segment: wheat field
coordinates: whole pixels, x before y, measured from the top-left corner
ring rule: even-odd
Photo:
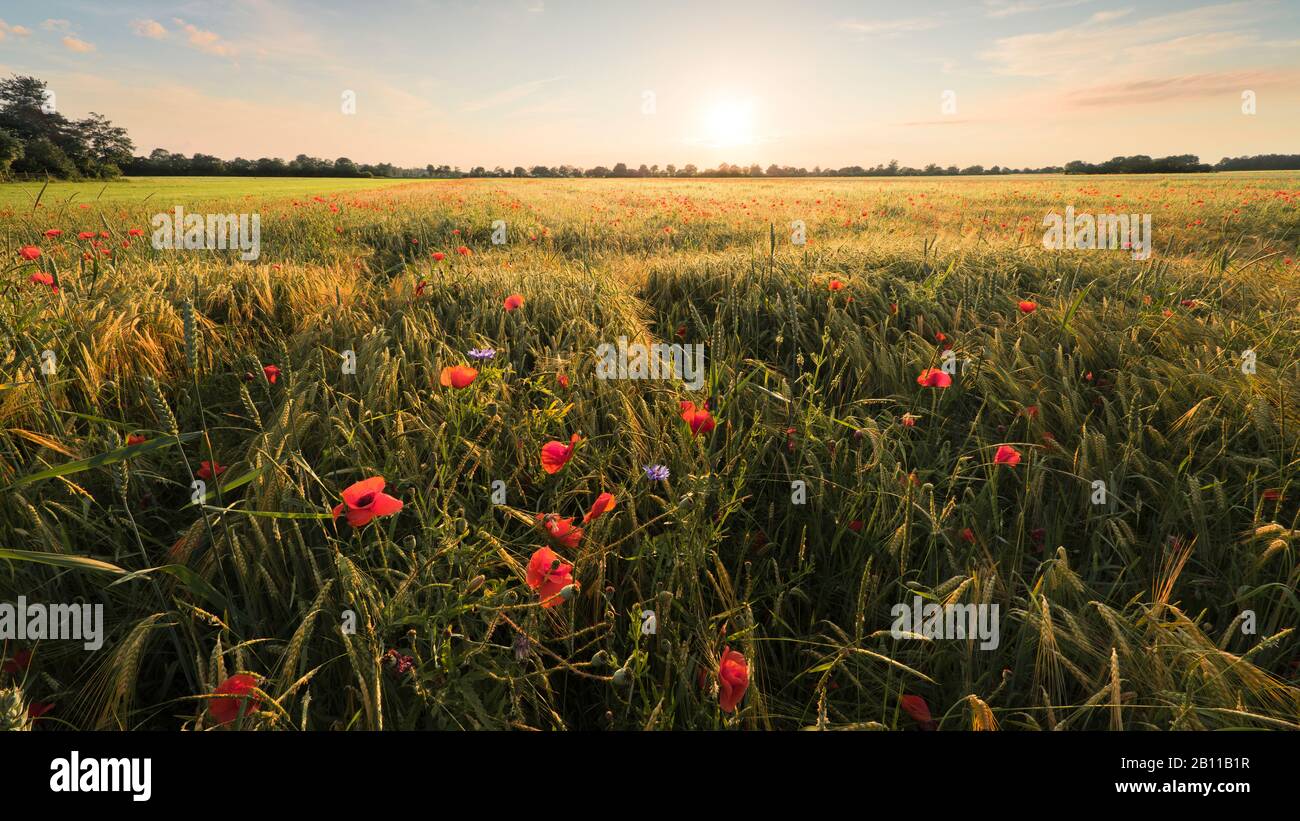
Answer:
[[[104,604],[103,648],[62,641],[0,641],[0,723],[49,729],[288,730],[468,729],[1037,730],[1300,729],[1300,276],[1300,173],[1167,176],[752,180],[462,180],[347,187],[321,179],[288,189],[246,179],[239,194],[195,180],[143,195],[151,180],[114,184],[104,196],[8,188],[0,223],[5,259],[0,296],[0,598]],[[154,249],[150,219],[179,205],[194,213],[258,213],[261,254]],[[1152,254],[1043,248],[1043,216],[1065,210],[1152,214]],[[618,341],[704,345],[704,382],[599,378],[597,350]],[[893,635],[891,608],[914,601],[999,606],[998,643]],[[947,388],[918,378],[956,361]]]

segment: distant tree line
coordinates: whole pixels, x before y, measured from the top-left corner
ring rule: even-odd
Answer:
[[[1264,155],[1223,159],[1215,165],[1200,163],[1195,154],[1155,158],[1143,155],[1121,156],[1098,164],[1075,160],[1063,166],[1024,168],[973,165],[962,168],[929,164],[919,169],[901,165],[895,160],[868,168],[860,166],[807,168],[788,166],[732,165],[724,162],[715,168],[698,169],[696,165],[643,165],[633,168],[624,163],[586,168],[570,165],[503,168],[476,166],[466,170],[446,165],[402,168],[386,163],[375,165],[358,164],[347,158],[321,159],[301,154],[289,162],[276,158],[224,160],[200,153],[191,157],[156,149],[147,157],[135,157],[122,167],[125,174],[142,176],[191,175],[434,178],[725,178],[977,176],[1052,173],[1083,174],[1187,173],[1238,170],[1300,170],[1300,155]]]
[[[145,157],[133,157],[121,169],[128,176],[248,176],[271,177],[386,177],[391,178],[436,176],[428,172],[430,168],[399,168],[389,163],[359,164],[348,158],[342,157],[332,160],[316,158],[301,154],[289,162],[279,158],[261,158],[253,160],[238,157],[232,160],[224,160],[215,156],[199,153],[190,157],[158,148]]]
[[[123,174],[134,176],[231,176],[451,178],[691,178],[977,176],[1040,173],[1092,174],[1175,173],[1247,170],[1300,170],[1300,155],[1265,155],[1224,158],[1211,167],[1193,154],[1154,158],[1145,155],[1119,156],[1098,164],[1075,160],[1060,166],[1018,169],[996,166],[943,167],[932,163],[919,169],[901,165],[895,160],[868,168],[856,165],[838,168],[719,164],[716,168],[699,169],[694,164],[632,167],[624,163],[586,168],[570,165],[503,168],[476,166],[467,170],[445,165],[404,168],[389,163],[359,164],[344,156],[330,161],[300,154],[291,161],[275,158],[225,160],[199,152],[191,157],[157,148],[147,156],[134,156],[135,146],[125,131],[94,111],[82,120],[70,120],[55,110],[45,82],[30,76],[16,76],[0,81],[0,177],[27,176],[63,179],[110,178]]]

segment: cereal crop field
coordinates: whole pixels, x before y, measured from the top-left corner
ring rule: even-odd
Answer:
[[[1189,175],[747,180],[280,180],[183,178],[0,188],[0,599],[103,604],[101,647],[30,639],[0,644],[0,723],[86,729],[1002,729],[1007,730],[1300,729],[1300,239],[1300,172]],[[260,249],[187,252],[156,247],[154,217],[175,210],[259,215]],[[1150,250],[1045,248],[1045,214],[1151,214]],[[939,636],[929,615],[979,611],[978,635]],[[673,368],[642,368],[656,343],[678,359]]]

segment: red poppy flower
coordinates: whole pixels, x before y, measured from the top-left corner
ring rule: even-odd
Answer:
[[[834,291],[839,291],[845,287],[843,282],[837,279],[832,279],[829,283],[829,290]]]
[[[608,492],[602,492],[593,503],[591,509],[584,515],[583,520],[584,524],[594,520],[615,507],[616,501],[614,495]]]
[[[84,231],[78,233],[78,239],[84,240],[93,239],[96,237],[96,233],[92,231]]]
[[[564,374],[557,374],[556,379],[559,385],[564,388],[568,388],[570,383],[569,377]]]
[[[1278,488],[1270,488],[1272,489],[1267,489],[1262,492],[1262,498],[1269,501],[1279,501],[1282,497],[1281,490]]]
[[[25,649],[16,651],[13,657],[0,666],[0,671],[9,674],[17,674],[25,670],[30,666],[32,654],[30,650]]]
[[[128,230],[128,236],[138,237],[143,235],[143,229],[137,228],[132,228]]]
[[[536,517],[552,542],[557,546],[572,549],[576,549],[584,533],[583,529],[574,527],[572,517],[562,518],[556,513],[544,514],[538,514]]]
[[[249,674],[237,674],[229,677],[214,690],[214,698],[208,700],[207,708],[210,715],[220,724],[227,724],[236,720],[242,712],[247,715],[260,709],[260,697],[254,692],[258,684],[258,678]]]
[[[420,280],[416,286],[415,291],[415,295],[419,296],[423,295],[426,288],[428,284],[426,280]]]
[[[693,436],[713,431],[716,426],[715,420],[707,409],[697,408],[693,402],[681,401],[680,406],[682,411],[681,418],[688,424]]]
[[[464,365],[443,368],[440,377],[440,384],[444,387],[452,387],[456,389],[463,389],[467,387],[476,379],[478,372],[475,368]]]
[[[937,730],[937,723],[933,720],[927,703],[922,697],[913,695],[905,695],[900,698],[900,706],[905,713],[920,725],[923,730]]]
[[[901,418],[901,422],[906,427],[915,427],[917,416],[910,413],[905,413]]]
[[[1021,457],[1021,453],[1011,446],[1005,445],[1000,445],[995,453],[994,462],[997,464],[1005,464],[1013,467],[1020,463]]]
[[[917,382],[920,386],[946,388],[952,385],[952,377],[948,374],[940,369],[930,368],[922,372],[917,378]]]
[[[503,304],[506,311],[512,311],[521,307],[524,303],[524,299],[521,294],[515,293],[506,297]]]
[[[565,563],[548,547],[541,547],[532,554],[527,570],[526,581],[529,587],[537,591],[544,607],[548,608],[557,606],[563,602],[560,592],[567,586],[574,583],[572,576],[573,566]]]
[[[33,261],[37,259],[41,256],[41,251],[39,247],[32,245],[27,245],[20,248],[19,254],[25,259],[29,261]]]
[[[29,277],[29,281],[34,284],[43,285],[51,288],[53,293],[58,293],[59,289],[55,283],[52,275],[44,272],[36,272]]]
[[[54,238],[62,235],[63,231],[60,229],[48,229],[42,234],[48,238]]]
[[[576,443],[582,438],[575,432],[571,437],[570,442],[567,446],[561,441],[553,440],[546,443],[541,447],[541,462],[544,471],[549,474],[554,474],[564,467],[572,456]]]
[[[346,511],[347,521],[352,527],[360,527],[370,522],[373,518],[395,514],[403,508],[404,504],[401,500],[382,492],[386,484],[384,478],[376,476],[354,483],[342,492],[343,503],[334,507],[332,512],[335,520]]]
[[[857,519],[849,521],[848,528],[855,533],[860,533],[864,526],[864,521]]]
[[[439,262],[445,259],[445,254],[442,252],[435,252],[431,255],[434,260]]]
[[[279,375],[280,375],[281,371],[276,365],[267,365],[262,368],[267,379],[271,384],[275,384]]]
[[[1038,306],[1033,301],[1023,300],[1018,303],[1019,310],[1023,313],[1028,314],[1034,312]]]
[[[55,707],[54,703],[31,702],[28,707],[28,718],[35,719],[39,718],[50,711]]]
[[[148,440],[141,434],[133,433],[126,436],[126,444],[129,446],[133,446],[141,444]]]
[[[677,328],[675,332],[677,337],[680,339],[685,339],[687,332],[687,326],[684,324],[680,324]]]
[[[961,537],[965,542],[973,544],[976,540],[975,531],[968,527],[961,530]]]
[[[719,706],[724,712],[731,713],[735,712],[736,706],[743,697],[749,685],[749,667],[741,652],[733,651],[728,647],[724,647],[718,669],[719,691]]]
[[[204,459],[200,464],[200,468],[196,473],[197,477],[204,480],[211,480],[214,476],[218,476],[226,471],[227,467]]]
[[[468,256],[472,254],[472,250],[465,246],[461,246],[457,248],[457,253],[463,256]]]

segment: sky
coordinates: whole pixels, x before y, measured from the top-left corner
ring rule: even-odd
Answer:
[[[729,0],[420,2],[376,0],[366,3],[241,0],[226,2],[93,2],[0,0],[0,75],[29,74],[47,81],[59,111],[74,118],[95,110],[128,129],[141,155],[156,148],[234,158],[313,156],[406,166],[652,165],[762,164],[834,167],[883,163],[1036,167],[1129,154],[1198,154],[1204,162],[1241,154],[1292,153],[1300,149],[1300,1],[1283,0],[1201,3],[1160,0],[968,0],[961,2],[886,2]]]

